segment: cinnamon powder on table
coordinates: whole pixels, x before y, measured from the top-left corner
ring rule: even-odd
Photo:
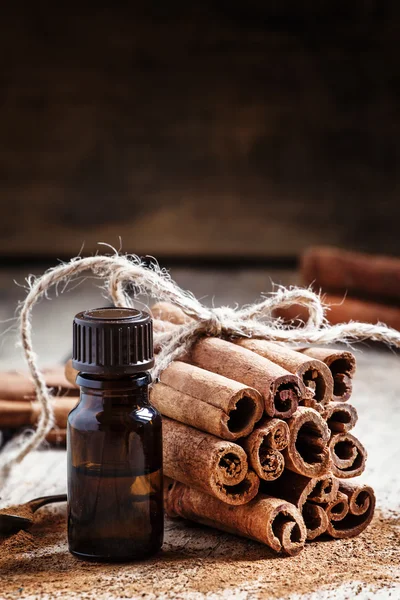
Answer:
[[[376,588],[386,588],[400,583],[400,514],[393,513],[390,517],[377,513],[368,530],[356,538],[307,544],[303,552],[296,557],[284,558],[277,556],[264,545],[180,520],[167,520],[165,544],[161,553],[150,561],[125,564],[103,564],[82,562],[70,555],[67,548],[65,508],[41,510],[30,532],[23,532],[0,542],[1,599],[32,598],[110,599],[125,597],[153,600],[158,597],[175,599],[186,598],[188,594],[196,594],[196,600],[210,593],[217,595],[242,592],[252,598],[280,598],[315,591],[324,587],[334,588],[353,581]]]

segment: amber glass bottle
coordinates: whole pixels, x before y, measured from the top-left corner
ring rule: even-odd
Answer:
[[[79,371],[77,382],[81,388],[80,402],[70,414],[68,421],[68,539],[70,552],[84,559],[112,561],[141,559],[158,551],[163,541],[162,458],[161,416],[148,402],[149,370],[154,364],[152,341],[152,322],[149,314],[132,309],[104,308],[86,311],[75,316],[73,328],[73,367]]]

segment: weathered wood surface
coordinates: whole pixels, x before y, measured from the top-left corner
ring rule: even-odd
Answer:
[[[313,3],[277,2],[185,3],[174,0],[168,4],[151,2],[144,7],[134,3],[98,9],[82,5],[75,11],[68,2],[10,5],[1,13],[0,32],[1,99],[0,122],[2,145],[0,153],[0,252],[4,255],[29,254],[67,256],[78,252],[83,241],[91,252],[99,240],[118,245],[121,234],[126,251],[164,255],[293,256],[310,243],[337,243],[360,249],[400,253],[398,230],[400,205],[398,201],[399,174],[399,10],[397,2]]]

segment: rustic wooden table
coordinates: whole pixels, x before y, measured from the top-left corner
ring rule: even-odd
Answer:
[[[359,542],[344,544],[333,542],[332,552],[338,567],[333,570],[325,549],[323,553],[332,573],[329,577],[311,563],[318,563],[318,546],[311,543],[297,559],[276,559],[260,545],[225,534],[179,521],[167,521],[165,550],[160,558],[143,565],[107,568],[94,565],[89,569],[76,561],[67,552],[65,534],[57,545],[50,543],[46,550],[26,555],[23,561],[30,561],[30,579],[21,573],[19,560],[0,579],[0,598],[50,598],[57,597],[80,598],[180,598],[189,600],[232,598],[239,600],[273,597],[322,599],[329,598],[387,598],[400,598],[400,586],[393,581],[400,576],[399,538],[392,531],[384,565],[377,560],[376,549],[368,546],[368,537],[363,537],[361,553]],[[400,511],[400,472],[398,466],[400,418],[400,358],[385,349],[363,347],[357,351],[358,367],[353,399],[360,416],[356,432],[368,450],[367,468],[361,479],[375,487],[379,512],[383,519]],[[42,301],[34,310],[33,324],[35,347],[42,365],[64,360],[71,348],[71,319],[79,310],[104,304],[98,282],[88,278],[72,285],[57,297]],[[225,304],[244,303],[256,300],[261,292],[271,290],[271,281],[284,284],[297,283],[294,271],[232,270],[201,270],[175,269],[171,274],[181,286],[191,290],[206,303]],[[66,457],[64,451],[45,449],[32,453],[13,473],[1,495],[1,506],[24,501],[36,496],[64,492],[66,488]],[[0,271],[0,318],[3,323],[0,351],[0,368],[22,368],[24,364],[20,349],[16,347],[18,335],[14,318],[17,301],[24,297],[24,290],[14,284],[13,279],[22,284],[27,273],[24,268]],[[32,583],[33,571],[44,569],[44,565],[53,566],[37,587]],[[67,593],[58,581],[66,568],[71,570],[70,586]],[[370,570],[356,569],[357,554],[370,562]],[[274,585],[275,580],[282,581],[278,586]]]

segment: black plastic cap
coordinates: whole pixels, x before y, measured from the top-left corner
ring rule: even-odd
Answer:
[[[73,323],[73,351],[72,366],[80,372],[98,374],[113,377],[134,374],[149,370],[154,364],[152,319],[148,313],[129,308],[108,307],[89,310],[76,314]]]

